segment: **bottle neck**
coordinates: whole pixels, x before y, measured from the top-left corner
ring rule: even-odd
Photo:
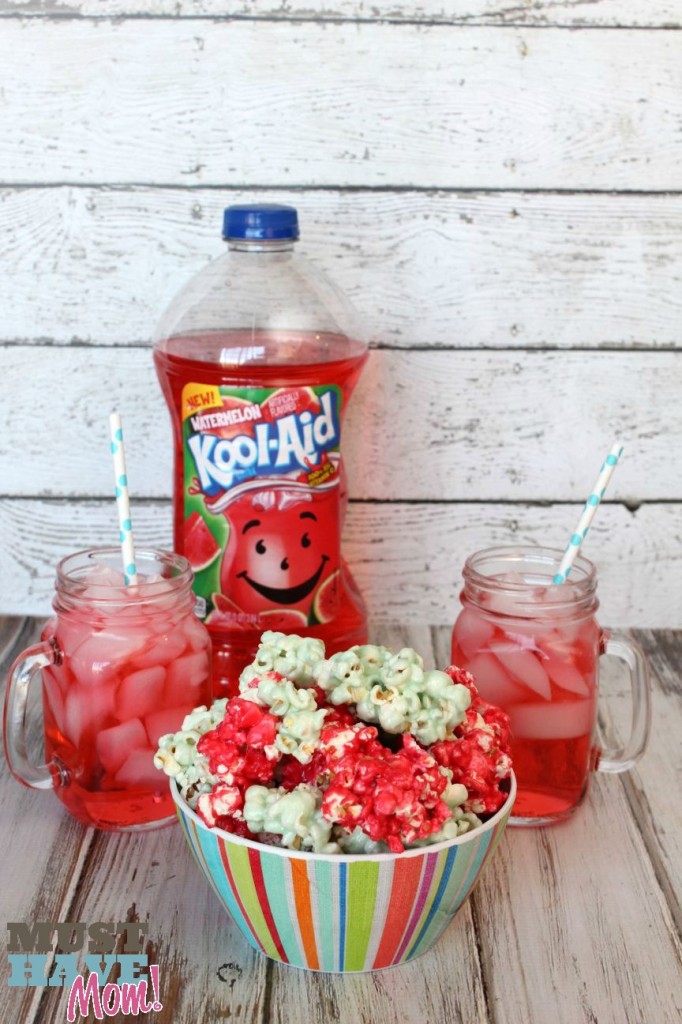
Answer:
[[[293,251],[295,240],[291,239],[227,239],[228,250],[245,253],[277,253]]]

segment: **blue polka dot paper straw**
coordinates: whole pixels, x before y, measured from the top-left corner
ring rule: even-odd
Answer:
[[[554,585],[566,582],[581,545],[586,535],[623,451],[623,447],[619,444],[615,444],[607,456],[603,464],[598,478],[586,502],[577,526],[571,537],[557,572],[553,580]]]
[[[136,585],[138,582],[134,544],[130,511],[130,504],[121,419],[120,414],[112,413],[109,418],[110,436],[110,446],[113,458],[115,479],[115,490],[117,505],[124,574],[126,585]]]

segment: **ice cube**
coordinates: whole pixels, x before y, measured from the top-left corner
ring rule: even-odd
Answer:
[[[43,672],[43,692],[44,712],[47,716],[49,721],[50,714],[57,729],[65,736],[65,701],[59,687],[55,684],[53,680],[48,678],[44,669]]]
[[[468,608],[463,608],[457,620],[454,630],[454,637],[459,647],[467,660],[471,658],[484,648],[494,633],[494,626],[482,615]]]
[[[160,736],[179,731],[185,716],[192,709],[185,703],[182,707],[166,708],[152,712],[144,718],[144,723],[151,745],[156,747]]]
[[[114,686],[104,684],[97,687],[71,686],[66,695],[64,717],[64,733],[76,748],[82,744],[86,736],[95,737],[103,727],[108,725],[113,716],[114,704]]]
[[[166,702],[170,705],[188,704],[194,706],[202,701],[197,700],[197,691],[201,690],[207,678],[209,670],[209,660],[207,651],[184,655],[168,667],[165,694]]]
[[[157,636],[152,647],[135,658],[135,665],[141,668],[150,666],[167,665],[181,656],[184,652],[187,645],[187,638],[183,630],[179,630],[172,632],[167,632],[165,636]],[[167,631],[167,624],[162,627]]]
[[[71,620],[66,616],[62,616],[59,620],[55,634],[55,638],[59,647],[69,658],[81,644],[92,635],[92,627],[80,620]]]
[[[99,732],[96,739],[96,750],[101,763],[110,772],[115,772],[121,767],[132,750],[140,749],[148,745],[147,735],[143,725],[139,718],[135,718]]]
[[[116,716],[120,722],[137,717],[141,718],[152,711],[158,709],[162,702],[166,671],[164,667],[159,665],[132,672],[122,679],[118,687],[116,702]]]
[[[510,715],[513,738],[521,739],[544,740],[572,739],[591,734],[595,724],[596,712],[595,700],[590,699],[548,703],[532,703],[513,705],[506,709]]]
[[[206,651],[208,634],[206,627],[194,614],[186,616],[182,624],[182,630],[191,649],[195,651]]]
[[[167,780],[163,773],[155,768],[153,762],[154,752],[150,746],[145,749],[136,749],[129,753],[125,761],[116,773],[115,779],[118,784],[126,788],[138,787],[158,791],[167,791]]]
[[[154,638],[150,636],[149,631],[141,627],[132,626],[124,628],[120,623],[117,627],[112,627],[93,634],[81,643],[71,655],[70,662],[72,670],[80,683],[84,685],[96,684],[117,674],[120,670],[122,662],[126,661],[153,644]]]
[[[572,661],[561,657],[545,649],[544,654],[544,666],[552,681],[560,688],[586,697],[590,695],[590,689],[587,682]]]
[[[467,663],[466,668],[473,676],[482,698],[486,701],[506,709],[508,704],[523,699],[524,693],[523,688],[513,681],[496,658],[490,654],[480,653]]]
[[[481,596],[481,603],[489,614],[499,615],[516,618],[523,613],[523,606],[519,601],[527,601],[526,597],[522,594],[518,595],[510,592],[492,592],[486,591]]]
[[[511,673],[515,680],[519,681],[526,687],[549,701],[551,697],[551,687],[548,675],[537,657],[531,651],[520,648],[508,640],[506,641],[495,641],[490,644],[490,649],[506,669]]]

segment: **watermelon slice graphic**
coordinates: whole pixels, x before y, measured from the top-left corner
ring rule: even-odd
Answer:
[[[260,612],[260,617],[263,629],[276,631],[286,633],[293,632],[307,625],[307,619],[304,613],[293,609],[277,609]]]
[[[194,572],[198,572],[206,568],[213,563],[222,550],[216,541],[208,526],[199,512],[195,510],[184,523],[184,552]]]
[[[248,616],[233,602],[220,593],[213,593],[211,599],[215,609],[206,617],[205,624],[213,627],[225,629],[249,629]]]
[[[330,622],[337,614],[340,595],[341,574],[339,569],[328,577],[320,586],[314,599],[313,612],[315,619],[322,624]]]

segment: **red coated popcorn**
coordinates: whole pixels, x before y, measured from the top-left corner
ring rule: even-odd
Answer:
[[[224,719],[212,730],[201,737],[197,745],[198,752],[206,757],[211,773],[233,788],[256,782],[267,783],[273,779],[276,762],[281,756],[274,746],[276,735],[277,719],[258,705],[242,698],[233,698],[227,705]],[[220,813],[232,813],[226,810]]]
[[[466,686],[472,694],[472,702],[462,723],[456,727],[453,739],[434,744],[430,749],[433,755],[440,765],[451,770],[453,782],[463,784],[467,790],[468,796],[462,807],[477,814],[489,814],[499,810],[506,798],[506,793],[500,790],[500,782],[509,777],[511,770],[511,761],[509,756],[510,732],[508,715],[499,708],[485,702],[479,697],[472,675],[454,666],[444,670],[453,680]]]
[[[401,852],[406,844],[426,837],[439,830],[452,813],[440,796],[447,784],[447,777],[440,772],[437,762],[409,736],[404,736],[404,750],[394,753],[378,744],[372,753],[366,754],[350,746],[334,761],[331,782],[325,791],[322,803],[322,813],[329,820],[351,829],[358,826],[374,841],[384,841],[392,852]]]
[[[334,685],[330,686],[330,661],[316,662],[307,649],[305,684],[300,683],[295,636],[285,637],[291,672],[286,677],[268,666],[282,646],[277,633],[263,635],[271,656],[260,669],[258,659],[244,671],[240,683],[241,694],[215,710],[214,727],[200,735],[178,733],[160,740],[159,766],[176,777],[182,794],[207,825],[263,842],[322,852],[368,852],[378,848],[400,853],[406,846],[442,841],[481,825],[478,815],[494,814],[507,799],[504,782],[510,775],[508,715],[480,699],[472,674],[452,666],[444,673],[423,671],[420,656],[407,648],[395,656],[382,647],[358,647],[333,657]],[[389,694],[393,710],[388,725],[373,709],[380,695]],[[396,682],[396,665],[406,668]],[[311,676],[326,685],[311,686]]]

